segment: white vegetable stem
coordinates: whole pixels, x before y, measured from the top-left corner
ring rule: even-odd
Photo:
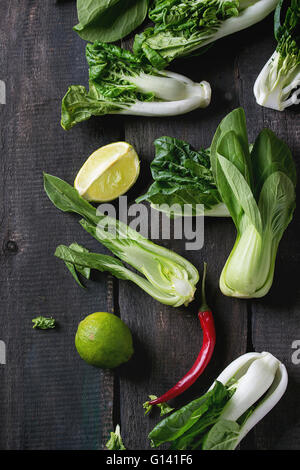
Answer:
[[[267,16],[274,10],[279,0],[258,0],[256,1],[245,1],[240,3],[240,9],[242,10],[238,17],[231,17],[224,21],[220,27],[212,37],[202,44],[204,45],[207,44],[218,39],[247,28],[258,22],[263,20]]]
[[[235,448],[246,435],[279,401],[285,392],[288,382],[288,376],[285,366],[276,358],[271,354],[267,352],[258,353],[253,352],[242,355],[234,361],[218,376],[216,380],[228,386],[236,388],[235,392],[225,407],[220,417],[222,419],[235,421],[254,405],[251,414],[241,426],[237,442],[235,444]]]
[[[239,436],[236,447],[240,442],[246,435],[266,414],[270,412],[272,408],[276,405],[283,395],[287,387],[288,381],[288,376],[287,371],[285,367],[282,363],[279,363],[278,368],[275,375],[275,378],[271,386],[263,400],[246,421],[242,427]]]
[[[234,394],[225,407],[220,418],[235,421],[241,416],[255,403],[261,398],[271,385],[274,379],[279,363],[277,359],[269,353],[263,354],[251,364],[245,375],[240,378],[235,386],[236,390]]]
[[[186,77],[179,74],[167,71],[163,71],[159,76],[143,74],[135,77],[129,77],[128,81],[135,84],[140,92],[145,93],[153,93],[159,99],[165,101],[140,102],[139,101],[117,112],[119,114],[124,114],[150,116],[172,116],[187,113],[198,108],[205,108],[210,104],[211,98],[211,88],[209,83],[205,81],[196,83]]]

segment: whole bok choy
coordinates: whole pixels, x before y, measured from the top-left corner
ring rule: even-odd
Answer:
[[[106,255],[91,253],[76,244],[69,246],[60,245],[54,254],[65,262],[77,281],[75,270],[80,272],[84,269],[95,269],[109,272],[118,278],[132,281],[161,303],[177,307],[184,304],[188,305],[193,299],[199,277],[197,269],[185,259],[172,251],[153,243],[125,224],[118,220],[104,215],[88,202],[80,196],[76,189],[64,181],[48,174],[44,174],[44,188],[49,198],[57,208],[65,212],[74,212],[85,218],[80,221],[81,226],[96,239],[120,259]],[[142,276],[124,266],[120,260],[124,261],[142,274]]]
[[[140,34],[136,36],[134,44],[134,51],[137,55],[146,57],[155,67],[163,68],[173,60],[178,57],[186,56],[192,53],[204,52],[208,45],[223,37],[244,29],[262,20],[274,10],[278,0],[155,0],[149,12],[149,17],[154,23],[154,27],[150,27]]]
[[[284,232],[292,217],[295,206],[296,171],[290,150],[285,143],[278,139],[270,129],[263,129],[258,136],[250,153],[247,133],[245,115],[243,109],[239,108],[228,114],[219,125],[214,136],[211,147],[211,159],[212,169],[217,187],[223,201],[226,205],[237,229],[237,238],[232,251],[223,269],[220,279],[220,288],[225,295],[244,298],[261,297],[267,294],[272,284],[276,257],[278,246]]]
[[[300,0],[288,0],[289,7],[287,9],[284,22],[280,25],[280,15],[283,3],[283,0],[281,0],[278,5],[275,12],[274,32],[278,44],[275,51],[265,65],[258,76],[254,85],[254,93],[257,103],[263,106],[277,110],[282,111],[287,107],[300,103]]]
[[[160,71],[136,57],[129,51],[111,44],[106,44],[98,41],[93,44],[88,44],[86,48],[86,55],[89,66],[89,91],[83,86],[70,86],[62,102],[62,110],[61,125],[66,131],[76,124],[86,120],[93,116],[98,116],[111,113],[161,117],[184,114],[199,108],[204,108],[209,105],[211,97],[211,88],[208,82],[196,83],[184,76],[168,71]]]
[[[171,414],[156,425],[149,435],[152,447],[156,447],[166,442],[171,442],[171,450],[234,450],[246,435],[278,402],[285,392],[288,381],[286,368],[278,359],[268,352],[257,353],[253,352],[243,355],[231,363],[218,377],[206,394],[184,406]]]

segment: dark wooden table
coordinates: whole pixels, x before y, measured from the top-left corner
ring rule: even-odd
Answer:
[[[257,106],[252,91],[255,78],[275,47],[272,30],[272,17],[249,29],[219,41],[206,55],[178,62],[171,68],[199,81],[206,78],[211,84],[213,92],[211,107],[183,116],[161,119],[110,116],[91,120],[66,133],[60,126],[60,102],[69,84],[87,84],[87,68],[84,51],[85,43],[71,30],[77,19],[74,1],[2,0],[0,4],[0,78],[7,87],[7,105],[0,105],[1,203],[0,338],[6,345],[6,365],[0,365],[0,449],[102,449],[115,423],[120,423],[125,443],[129,449],[149,449],[147,434],[159,418],[157,413],[145,418],[142,405],[149,393],[160,394],[176,382],[191,365],[199,350],[202,338],[196,314],[200,296],[187,308],[169,308],[160,304],[129,282],[118,282],[105,274],[95,275],[85,291],[77,286],[63,264],[53,256],[56,245],[76,241],[94,250],[104,252],[101,246],[79,227],[77,218],[57,211],[43,192],[42,172],[46,171],[71,182],[87,157],[98,147],[117,140],[125,140],[133,144],[141,158],[142,173],[133,190],[128,194],[131,201],[150,184],[149,164],[154,155],[153,140],[164,134],[187,140],[196,147],[209,145],[219,120],[238,105],[245,108],[251,140],[264,126],[269,127],[288,143],[296,159],[300,157],[299,115],[294,108],[281,113]],[[217,346],[209,367],[191,389],[174,402],[178,406],[201,394],[229,362],[247,351],[270,351],[286,364],[289,374],[288,390],[279,404],[243,441],[241,447],[245,449],[300,449],[300,365],[292,357],[300,343],[300,249],[300,212],[298,208],[280,246],[273,288],[263,300],[248,301],[226,298],[218,290],[218,277],[233,244],[235,231],[232,221],[216,218],[205,219],[205,242],[203,250],[185,253],[201,273],[204,259],[208,262],[208,298],[214,312],[217,331]],[[128,324],[134,334],[135,354],[130,362],[115,372],[98,370],[84,363],[75,351],[74,338],[79,320],[95,311],[115,312]],[[39,315],[54,316],[60,325],[55,330],[39,331],[32,329],[31,319]],[[162,243],[184,255],[184,241],[162,241]]]

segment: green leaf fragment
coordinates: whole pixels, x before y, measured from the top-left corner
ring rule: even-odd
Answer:
[[[33,328],[44,329],[44,330],[49,329],[55,328],[55,319],[51,317],[48,317],[40,316],[33,319],[32,320],[33,324],[34,322]]]
[[[120,427],[121,426],[117,425],[115,431],[110,433],[110,438],[108,442],[106,443],[106,447],[110,450],[126,450],[126,447],[124,446],[120,432]]]

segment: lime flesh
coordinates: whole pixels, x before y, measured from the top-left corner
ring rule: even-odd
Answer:
[[[140,166],[139,158],[134,149],[131,145],[125,142],[116,142],[100,148],[91,155],[84,164],[78,173],[75,180],[74,185],[81,196],[90,201],[97,202],[105,202],[113,200],[128,191],[135,182],[139,174]]]

